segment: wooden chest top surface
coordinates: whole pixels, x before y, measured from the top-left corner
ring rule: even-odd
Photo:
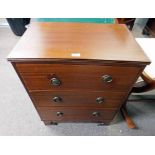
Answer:
[[[126,61],[124,62],[134,63],[136,62],[145,64],[149,64],[151,62],[137,43],[134,38],[125,25],[121,24],[99,24],[77,23],[41,23],[33,22],[30,26],[8,57],[8,60],[13,61],[17,61],[22,60],[27,61],[31,60],[36,61],[56,61],[83,60],[91,60],[109,62],[114,61],[119,62]]]

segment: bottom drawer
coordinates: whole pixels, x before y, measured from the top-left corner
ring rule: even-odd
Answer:
[[[116,109],[107,109],[87,108],[67,108],[65,107],[61,108],[57,108],[41,107],[37,107],[37,109],[40,115],[41,119],[41,120],[46,121],[48,120],[53,121],[70,122],[101,122],[105,120],[112,120],[114,117],[117,111]]]

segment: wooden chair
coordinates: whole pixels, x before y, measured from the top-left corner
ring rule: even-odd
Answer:
[[[137,81],[137,82],[133,87],[130,93],[141,93],[153,90],[154,88],[155,90],[155,39],[153,38],[138,38],[136,39],[139,44],[148,56],[149,57],[151,61],[151,65],[147,66],[141,76],[141,79],[143,80]],[[136,128],[136,126],[132,119],[129,115],[126,106],[127,102],[125,102],[121,109],[121,112],[129,128]]]

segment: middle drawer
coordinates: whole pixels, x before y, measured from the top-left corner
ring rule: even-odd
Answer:
[[[106,108],[116,108],[121,104],[123,99],[126,94],[126,92],[83,92],[65,91],[41,91],[37,92],[32,92],[30,93],[31,97],[34,102],[35,106],[46,106],[50,107],[55,106],[92,106]]]

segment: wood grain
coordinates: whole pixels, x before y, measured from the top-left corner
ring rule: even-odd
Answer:
[[[100,91],[110,90],[115,91],[124,91],[128,90],[129,86],[132,84],[135,77],[132,75],[137,75],[141,68],[135,67],[104,66],[96,65],[80,65],[50,64],[23,64],[17,63],[16,66],[19,71],[24,82],[27,86],[29,90],[29,91],[40,90],[79,90],[83,89],[87,90]],[[56,77],[61,81],[61,85],[59,86],[53,86],[49,80],[53,77],[52,76]],[[103,75],[110,75],[113,79],[114,80],[110,83],[106,83],[101,79]]]
[[[40,115],[42,120],[62,121],[79,121],[98,122],[102,122],[104,120],[112,120],[116,113],[116,110],[114,109],[104,109],[98,108],[100,109],[92,108],[94,109],[88,108],[75,108],[77,107],[72,108],[64,107],[57,108],[41,107],[37,107],[37,109]],[[98,117],[92,115],[93,112],[99,112],[99,116],[96,116]],[[57,116],[57,112],[62,112],[63,114],[63,116]]]
[[[49,107],[58,107],[67,106],[74,107],[74,106],[78,107],[80,106],[85,107],[89,107],[91,106],[101,108],[117,108],[122,102],[123,98],[126,93],[127,92],[88,92],[82,91],[84,92],[70,91],[64,91],[66,92],[60,91],[53,91],[47,92],[43,91],[37,92],[36,91],[30,93],[31,97],[33,100],[35,105],[40,107],[44,106]],[[60,97],[62,100],[59,102],[55,102],[53,101],[53,97]],[[103,103],[100,103],[100,104],[95,100],[99,97],[101,97],[104,99]]]
[[[11,53],[8,57],[8,60],[13,61],[17,61],[21,59],[26,61],[33,60],[41,60],[45,61],[50,59],[52,61],[57,61],[61,60],[66,61],[72,59],[76,59],[80,60],[82,59],[91,60],[114,61],[118,62],[123,61],[136,62],[148,64],[150,61],[143,51],[139,46],[132,35],[124,24],[100,24],[78,23],[37,23],[33,22],[30,26]],[[80,56],[72,56],[72,53],[80,53]]]
[[[103,122],[107,124],[110,123],[120,108],[127,98],[131,90],[133,85],[145,67],[145,66],[151,62],[136,42],[134,38],[125,25],[113,24],[115,25],[68,23],[32,23],[29,28],[8,57],[8,59],[13,65],[29,95],[42,120],[47,124],[51,122]],[[50,79],[54,77],[57,78],[61,81],[61,86],[53,86]],[[107,83],[102,80],[102,75],[108,75],[112,77],[112,82]],[[52,97],[59,96],[62,98],[62,102],[59,104],[52,102]],[[102,105],[97,105],[96,100],[97,97],[103,97],[104,101]],[[93,112],[100,112],[97,117],[92,115]],[[62,112],[64,116],[57,116],[57,112]]]

